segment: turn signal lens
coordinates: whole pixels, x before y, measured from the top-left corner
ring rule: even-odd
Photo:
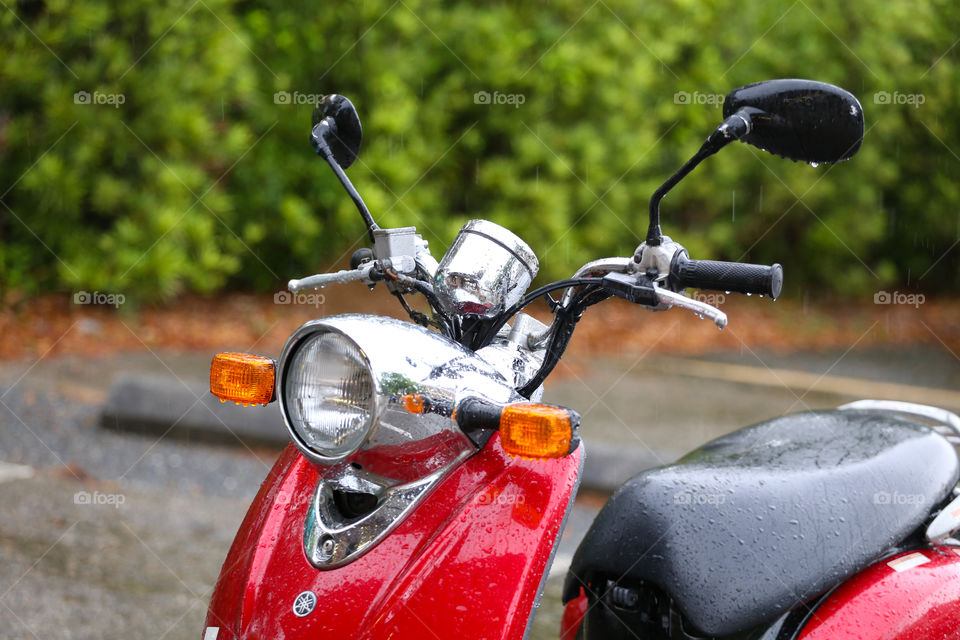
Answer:
[[[224,401],[230,400],[238,404],[247,405],[268,404],[274,397],[275,373],[275,363],[272,359],[250,354],[229,352],[215,355],[211,364],[210,377],[210,389],[212,394]]]
[[[505,406],[501,414],[499,431],[503,448],[509,455],[531,458],[557,458],[566,456],[574,450],[579,442],[576,430],[579,424],[579,417],[576,413],[563,408],[544,404],[523,403]]]
[[[400,399],[405,410],[412,414],[422,414],[425,412],[426,404],[423,396],[416,394],[407,394],[400,397]]]

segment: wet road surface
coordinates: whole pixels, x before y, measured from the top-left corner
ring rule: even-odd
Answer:
[[[67,358],[0,366],[0,638],[200,638],[206,604],[229,545],[249,503],[278,451],[208,444],[154,435],[136,435],[102,429],[97,416],[112,378],[120,371],[148,372],[199,381],[207,374],[208,354],[139,354],[96,359]],[[637,468],[668,462],[705,441],[752,422],[793,411],[832,406],[853,399],[837,393],[769,383],[780,368],[873,380],[904,381],[947,390],[960,388],[960,365],[947,354],[915,353],[898,356],[823,354],[792,358],[770,355],[718,356],[706,362],[751,366],[767,385],[724,380],[721,369],[702,368],[701,376],[682,375],[670,362],[653,358],[575,362],[548,386],[547,398],[581,410],[586,449],[609,447],[636,452]],[[604,499],[592,493],[581,497],[570,519],[532,636],[537,639],[556,638],[561,612],[559,592],[563,574],[581,537]]]

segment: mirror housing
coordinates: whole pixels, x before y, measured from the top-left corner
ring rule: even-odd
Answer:
[[[336,162],[344,169],[352,165],[358,155],[362,139],[362,130],[358,114],[352,102],[346,97],[336,94],[322,96],[313,112],[312,121],[313,128],[311,136],[315,148],[320,143],[326,143]]]
[[[375,232],[379,229],[363,200],[345,173],[345,169],[352,165],[357,157],[362,139],[362,131],[358,114],[352,102],[344,96],[336,94],[328,94],[319,99],[313,113],[310,140],[315,151],[331,168],[359,211],[365,223],[371,243],[376,244]]]
[[[750,84],[733,90],[726,96],[723,106],[723,116],[727,118],[739,112],[749,116],[750,131],[738,139],[759,148],[793,160],[817,164],[839,162],[851,158],[859,149],[863,138],[864,120],[861,104],[850,92],[830,84],[802,79],[780,79]]]
[[[650,201],[650,221],[645,243],[650,246],[659,246],[663,237],[660,225],[659,203],[669,191],[705,159],[735,140],[740,140],[780,156],[814,165],[844,161],[852,157],[859,149],[863,140],[864,120],[861,105],[853,94],[831,84],[801,79],[780,79],[750,84],[733,90],[726,96],[723,107],[724,120],[707,139],[695,155],[691,158],[654,192]]]

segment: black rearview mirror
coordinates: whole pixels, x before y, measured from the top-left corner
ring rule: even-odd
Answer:
[[[359,117],[353,104],[346,97],[336,94],[322,96],[313,112],[310,140],[317,154],[326,161],[353,201],[365,223],[371,243],[375,243],[375,231],[379,229],[363,200],[345,173],[345,169],[351,166],[356,159],[361,145],[362,133]]]
[[[705,159],[735,140],[740,140],[780,156],[814,165],[844,161],[852,157],[859,149],[863,140],[864,121],[861,105],[853,94],[831,84],[801,79],[778,79],[746,85],[732,91],[726,96],[723,107],[724,120],[707,139],[696,154],[655,191],[650,200],[650,221],[646,242],[650,246],[660,245],[662,235],[660,227],[659,203],[665,194]]]
[[[335,161],[344,169],[352,165],[358,154],[362,139],[362,131],[359,117],[355,108],[351,101],[342,95],[330,94],[320,99],[313,112],[312,124],[313,128],[312,136],[321,138],[326,144],[332,154]],[[315,147],[319,140],[314,140]],[[317,127],[325,122],[325,126]]]
[[[860,103],[853,94],[836,86],[816,81],[797,79],[779,79],[746,85],[730,92],[724,101],[723,114],[726,118],[744,109],[749,115],[751,123],[750,131],[738,139],[767,151],[794,160],[816,164],[838,162],[851,158],[859,149],[863,138],[864,120]]]

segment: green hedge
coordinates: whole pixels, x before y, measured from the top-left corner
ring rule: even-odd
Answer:
[[[482,216],[508,226],[527,240],[541,258],[543,277],[561,277],[592,257],[629,254],[645,233],[648,195],[693,152],[719,119],[718,95],[742,84],[773,77],[810,77],[844,86],[860,96],[868,123],[864,148],[851,162],[811,169],[736,144],[698,169],[663,202],[664,229],[698,256],[783,263],[790,295],[816,289],[862,296],[891,285],[945,291],[958,284],[960,214],[958,102],[960,7],[954,3],[772,1],[537,3],[383,1],[269,4],[255,1],[205,0],[195,3],[63,0],[12,3],[0,15],[4,51],[0,66],[0,248],[0,287],[20,294],[80,288],[122,292],[135,299],[164,299],[186,290],[205,292],[228,288],[269,290],[290,277],[341,267],[350,251],[364,242],[360,218],[308,144],[311,93],[342,92],[356,103],[365,127],[364,148],[350,174],[382,226],[418,225],[439,256],[465,220]]]

